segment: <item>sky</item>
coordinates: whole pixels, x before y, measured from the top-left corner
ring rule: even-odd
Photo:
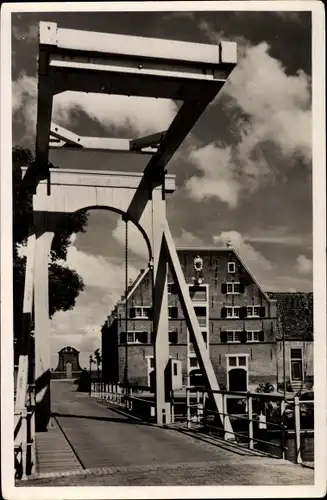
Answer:
[[[223,246],[230,240],[266,291],[312,291],[312,180],[311,85],[311,12],[183,12],[21,13],[12,15],[12,80],[13,144],[34,148],[35,136],[37,81],[36,65],[38,21],[56,21],[58,27],[217,44],[218,40],[237,41],[239,62],[221,91],[203,114],[168,165],[168,172],[176,175],[176,192],[167,198],[167,217],[177,246]],[[88,357],[101,343],[100,328],[116,302],[124,292],[124,224],[117,215],[105,210],[90,211],[87,231],[72,238],[66,265],[76,270],[84,280],[86,287],[77,299],[74,311],[57,313],[51,321],[51,361],[54,368],[57,363],[57,352],[66,345],[72,345],[81,351],[81,365],[87,366]],[[115,137],[137,137],[166,129],[176,113],[176,105],[171,101],[64,92],[54,98],[53,121],[79,134]],[[100,153],[66,152],[51,152],[50,160],[62,168],[87,168],[141,171],[144,164],[139,158]],[[146,246],[137,230],[129,225],[129,279],[133,279],[147,264]]]

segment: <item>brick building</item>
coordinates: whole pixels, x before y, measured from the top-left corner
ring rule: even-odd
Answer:
[[[198,248],[196,249],[179,249],[178,254],[198,319],[210,356],[219,383],[230,390],[254,390],[262,381],[277,384],[276,301],[265,292],[233,248]],[[126,368],[126,353],[128,382],[135,385],[150,386],[154,370],[152,323],[151,317],[152,295],[151,273],[147,270],[143,270],[129,290],[127,298],[127,319],[125,299],[118,302],[102,329],[103,376],[106,382],[123,382]],[[200,382],[198,363],[189,336],[182,310],[170,272],[168,272],[169,336],[171,358],[176,364],[176,374],[180,386]],[[201,275],[203,283],[195,286],[196,264],[198,258],[202,264]]]
[[[310,389],[313,385],[314,379],[313,348],[314,344],[313,340],[313,293],[304,293],[300,292],[292,293],[283,293],[269,293],[269,296],[277,301],[277,377],[279,384],[283,384],[284,366],[284,352],[285,354],[285,377],[289,390],[296,392],[300,390]],[[285,341],[283,343],[283,334]]]
[[[58,353],[58,364],[55,370],[52,370],[51,374],[51,378],[56,379],[70,379],[80,377],[82,370],[79,363],[79,351],[73,347],[68,346],[61,349]]]

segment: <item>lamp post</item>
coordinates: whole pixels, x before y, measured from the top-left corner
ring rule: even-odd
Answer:
[[[96,363],[95,362],[92,356],[93,355],[90,355],[89,360],[89,396],[91,396],[91,377],[92,363]]]

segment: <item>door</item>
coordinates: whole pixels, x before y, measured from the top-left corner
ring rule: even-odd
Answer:
[[[235,369],[231,369],[228,374],[229,380],[229,390],[232,391],[247,391],[247,372],[245,369],[237,368]]]
[[[67,362],[66,365],[66,377],[67,379],[71,379],[72,377],[72,364],[71,362]]]
[[[300,360],[292,360],[291,363],[291,373],[292,381],[302,381],[302,361]]]

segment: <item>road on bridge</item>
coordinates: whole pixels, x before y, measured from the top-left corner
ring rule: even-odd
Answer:
[[[72,448],[81,464],[76,468],[76,460],[71,472],[66,475],[60,474],[41,474],[49,471],[49,467],[43,471],[40,463],[39,468],[39,478],[29,480],[27,485],[121,485],[252,485],[283,484],[296,485],[303,484],[310,485],[314,483],[313,471],[278,459],[254,456],[247,450],[235,450],[235,446],[231,446],[225,443],[218,445],[207,440],[202,441],[177,430],[157,427],[137,420],[112,408],[100,404],[86,394],[77,392],[75,385],[67,381],[53,381],[51,386],[52,410],[56,422],[57,432],[59,427]],[[47,445],[43,439],[43,448]],[[53,472],[57,470],[54,463]]]

